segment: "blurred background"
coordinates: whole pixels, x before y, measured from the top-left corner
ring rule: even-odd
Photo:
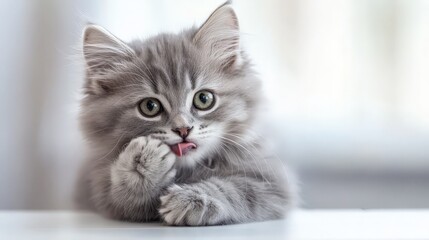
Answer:
[[[429,1],[409,0],[268,0],[235,0],[233,4],[240,22],[243,46],[252,58],[265,84],[265,91],[268,98],[270,129],[280,157],[293,166],[301,177],[302,208],[429,208]],[[151,1],[15,0],[0,0],[0,7],[0,51],[0,209],[72,209],[73,187],[83,155],[83,145],[77,122],[78,104],[83,79],[81,58],[79,54],[81,32],[86,22],[93,22],[105,27],[120,38],[127,41],[137,37],[143,38],[163,31],[176,32],[193,24],[200,25],[222,1],[174,0]]]

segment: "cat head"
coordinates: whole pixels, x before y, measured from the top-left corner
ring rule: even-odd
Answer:
[[[89,25],[85,28],[83,36],[83,51],[86,64],[86,81],[83,89],[85,96],[82,102],[81,123],[86,138],[94,145],[105,152],[117,152],[132,139],[141,136],[150,136],[161,140],[170,146],[179,158],[178,165],[192,167],[199,161],[245,137],[243,134],[252,122],[253,116],[259,101],[260,85],[251,68],[249,61],[240,47],[239,27],[236,15],[228,2],[215,10],[200,27],[188,29],[178,34],[161,34],[143,41],[139,40],[127,43],[119,39],[98,25]]]

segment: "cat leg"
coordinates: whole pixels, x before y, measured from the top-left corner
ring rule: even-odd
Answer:
[[[106,208],[112,217],[134,221],[145,221],[154,219],[158,214],[155,207],[159,204],[159,196],[162,190],[172,183],[176,173],[174,166],[175,157],[168,146],[160,141],[149,137],[139,137],[133,139],[110,167],[110,190],[108,194],[109,204]]]
[[[232,176],[226,178],[212,177],[206,180],[194,184],[173,185],[169,187],[166,194],[161,197],[161,206],[159,212],[166,223],[173,225],[213,225],[277,219],[284,216],[289,206],[290,197],[288,191],[274,183],[255,178],[236,176]]]

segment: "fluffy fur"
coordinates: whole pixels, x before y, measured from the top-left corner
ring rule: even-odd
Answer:
[[[200,28],[192,28],[177,34],[161,34],[143,41],[123,42],[99,26],[90,25],[85,28],[83,50],[87,66],[80,120],[83,132],[89,143],[90,153],[88,162],[83,168],[80,187],[80,199],[85,199],[88,206],[111,218],[133,221],[161,220],[172,225],[209,225],[237,223],[282,218],[292,201],[289,182],[278,160],[266,152],[263,140],[254,129],[261,100],[261,84],[251,68],[250,62],[240,47],[238,21],[230,4],[226,3],[218,8]],[[168,146],[183,141],[172,129],[179,127],[194,127],[186,139],[197,144],[198,148],[181,157],[174,155]],[[138,110],[138,102],[147,97],[158,98],[165,111],[155,118],[144,117]],[[204,89],[212,91],[216,97],[215,106],[209,111],[198,110],[191,103],[196,92]]]

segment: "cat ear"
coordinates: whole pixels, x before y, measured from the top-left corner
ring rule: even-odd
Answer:
[[[225,69],[229,69],[237,67],[241,62],[240,48],[239,44],[240,40],[239,35],[239,27],[238,20],[234,11],[231,6],[231,2],[228,1],[216,9],[199,29],[194,36],[193,41],[196,45],[206,49],[209,53],[210,56],[221,61],[222,67]]]
[[[103,28],[99,26],[91,24],[85,27],[83,34],[83,53],[89,70],[96,70],[98,73],[100,70],[112,68],[116,63],[126,60],[135,55],[135,51],[125,43]]]
[[[83,53],[85,60],[87,69],[86,71],[87,77],[86,75],[87,80],[84,87],[85,93],[90,94],[101,94],[109,92],[111,83],[105,79],[105,76],[109,70],[114,70],[115,66],[122,65],[125,61],[129,61],[135,55],[135,51],[125,43],[103,28],[96,25],[89,25],[84,29],[83,36]]]

